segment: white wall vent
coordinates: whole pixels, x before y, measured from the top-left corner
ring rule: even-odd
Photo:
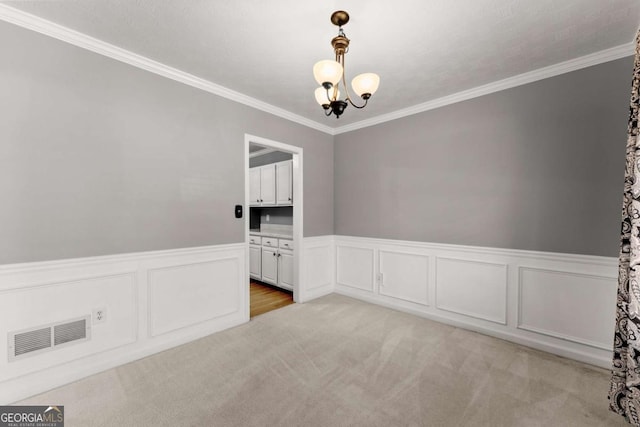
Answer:
[[[89,315],[81,318],[36,327],[25,330],[8,332],[8,360],[13,361],[21,359],[25,357],[43,353],[64,346],[89,340],[91,336],[91,319]]]
[[[85,319],[75,321],[54,326],[54,346],[58,346],[66,343],[87,338],[87,320]]]
[[[17,334],[14,337],[14,346],[15,344],[14,356],[17,357],[29,353],[51,347],[51,328],[43,328]]]

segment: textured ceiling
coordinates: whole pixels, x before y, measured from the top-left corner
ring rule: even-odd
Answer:
[[[402,1],[352,0],[335,1],[261,0],[220,1],[202,0],[93,0],[47,1],[3,1],[8,5],[91,36],[329,126],[337,127],[408,107],[495,81],[631,42],[640,23],[640,0],[406,0]],[[340,119],[326,118],[312,96],[316,86],[311,69],[316,60],[333,58],[330,41],[338,31],[329,21],[330,14],[339,8],[348,11],[352,20],[343,28],[351,41],[350,51],[346,56],[347,79],[363,72],[377,72],[381,78],[380,88],[364,111],[349,108]]]

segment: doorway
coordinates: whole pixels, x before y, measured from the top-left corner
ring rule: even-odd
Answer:
[[[246,297],[247,317],[251,318],[252,314],[265,312],[266,306],[276,309],[288,304],[281,299],[288,293],[289,303],[300,302],[300,282],[303,224],[303,184],[302,180],[303,154],[302,148],[251,135],[245,133],[245,201],[246,213],[245,218],[246,266]]]
[[[294,303],[291,292],[279,288],[250,278],[250,318],[275,310]]]

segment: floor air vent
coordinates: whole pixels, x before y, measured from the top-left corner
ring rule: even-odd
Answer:
[[[39,354],[71,344],[82,342],[90,339],[91,327],[91,320],[89,315],[81,318],[37,327],[26,330],[9,332],[8,337],[8,360],[13,361],[18,360],[24,357]]]

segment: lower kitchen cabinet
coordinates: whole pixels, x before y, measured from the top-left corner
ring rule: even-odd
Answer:
[[[294,271],[293,252],[291,251],[280,250],[278,256],[278,286],[292,290],[293,290],[294,282]]]
[[[266,237],[261,238],[255,235],[250,235],[250,239],[249,252],[250,256],[249,265],[250,277],[288,290],[293,291],[294,283],[294,271],[293,240],[289,239]]]
[[[276,249],[262,247],[262,281],[276,285],[278,284],[278,250]]]
[[[262,253],[261,246],[256,246],[250,245],[249,249],[250,257],[250,276],[255,279],[261,280],[262,276],[262,259],[261,261]]]

